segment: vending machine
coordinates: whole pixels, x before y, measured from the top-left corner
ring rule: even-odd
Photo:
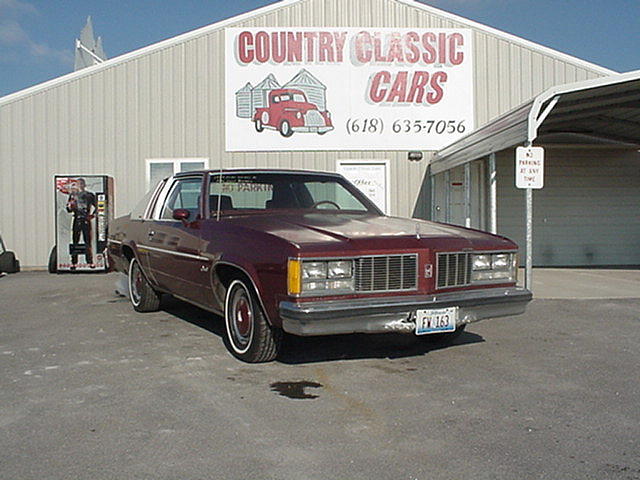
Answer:
[[[55,268],[56,272],[105,272],[108,268],[106,252],[107,245],[108,225],[113,216],[113,178],[105,175],[55,175],[55,217],[56,223]]]

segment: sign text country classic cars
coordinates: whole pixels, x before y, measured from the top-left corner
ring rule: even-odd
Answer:
[[[314,28],[231,28],[226,30],[226,147],[228,151],[347,150],[439,149],[474,130],[472,33],[467,29]]]

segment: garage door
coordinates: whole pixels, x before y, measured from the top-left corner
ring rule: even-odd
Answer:
[[[534,191],[534,266],[595,266],[640,265],[640,154],[635,150],[617,150],[597,148],[546,148],[545,173],[545,189]],[[498,231],[518,242],[524,253],[524,191],[514,187],[514,151],[498,154]]]

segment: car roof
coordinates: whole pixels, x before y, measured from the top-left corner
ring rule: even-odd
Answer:
[[[174,174],[174,177],[179,177],[197,174],[204,174],[208,173],[213,174],[278,174],[303,175],[313,175],[326,176],[341,177],[341,175],[335,172],[300,170],[278,169],[267,169],[245,168],[236,168],[232,169],[228,169],[216,170],[212,169],[206,170],[197,170],[185,172],[181,172]]]

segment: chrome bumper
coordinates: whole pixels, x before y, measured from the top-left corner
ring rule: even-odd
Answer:
[[[291,130],[295,132],[318,133],[324,133],[332,130],[335,128],[332,126],[301,126],[299,127],[291,127]]]
[[[527,304],[533,299],[530,290],[514,287],[508,288],[495,288],[431,295],[325,301],[303,302],[299,303],[286,301],[280,302],[279,311],[284,330],[289,333],[302,336],[360,333],[375,333],[394,332],[411,333],[415,331],[415,312],[420,309],[433,309],[458,306],[457,326],[478,321],[483,319],[524,314]]]

